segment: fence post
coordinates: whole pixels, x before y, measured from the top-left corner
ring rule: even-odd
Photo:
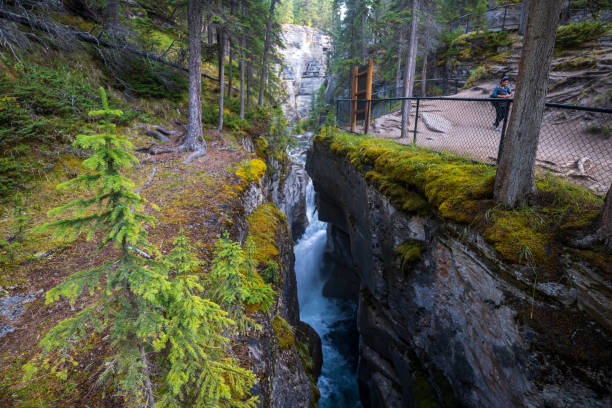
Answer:
[[[508,102],[507,111],[503,121],[501,134],[497,158],[497,164],[499,164],[503,147],[504,140],[507,127],[508,118],[510,113],[511,102]]]
[[[339,119],[339,102],[340,102],[338,98],[336,98],[336,109],[335,113],[336,125],[338,127],[340,127],[340,123],[338,119]]]
[[[413,145],[416,145],[417,131],[418,122],[419,112],[420,102],[420,98],[417,98],[416,110],[414,128],[413,141]]]

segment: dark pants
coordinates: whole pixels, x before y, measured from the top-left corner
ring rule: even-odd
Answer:
[[[494,102],[496,112],[495,127],[499,126],[502,121],[507,117],[509,108],[509,103],[505,102]]]

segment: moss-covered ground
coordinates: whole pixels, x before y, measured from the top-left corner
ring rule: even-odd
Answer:
[[[386,195],[397,208],[409,213],[434,213],[446,219],[471,226],[479,230],[487,241],[493,245],[501,258],[508,262],[533,266],[538,270],[538,281],[561,279],[559,266],[560,256],[565,251],[564,238],[569,233],[589,226],[594,220],[603,204],[602,199],[586,189],[549,175],[537,176],[538,192],[530,205],[513,209],[495,205],[493,198],[493,186],[496,167],[473,162],[454,155],[429,151],[418,147],[402,145],[392,141],[347,133],[334,128],[324,128],[316,137],[316,143],[323,143],[335,154],[346,157],[364,175],[365,179]],[[612,257],[596,250],[589,254],[571,250],[574,254],[600,268],[604,268],[603,273],[611,274]],[[407,263],[419,256],[419,250],[409,243],[399,248]]]

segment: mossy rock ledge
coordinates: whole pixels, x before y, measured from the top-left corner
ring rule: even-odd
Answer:
[[[360,340],[360,381],[364,398],[376,407],[382,401],[390,406],[434,406],[494,407],[539,406],[606,407],[612,402],[612,258],[599,250],[582,251],[567,245],[567,235],[590,225],[604,202],[594,194],[550,176],[537,179],[539,193],[532,206],[511,210],[495,206],[492,195],[495,167],[477,164],[466,159],[325,127],[315,138],[306,167],[315,187],[320,218],[334,226],[328,230],[350,236],[350,250],[346,264],[354,265],[361,282],[358,316]]]
[[[262,331],[254,334],[247,340],[248,353],[253,360],[252,366],[260,379],[255,391],[260,397],[263,407],[295,406],[304,408],[316,405],[320,395],[316,385],[318,373],[312,366],[312,361],[317,354],[311,343],[320,348],[320,338],[316,337],[306,337],[301,334],[305,331],[294,329],[309,325],[299,320],[299,307],[297,299],[297,288],[294,265],[293,245],[285,215],[272,202],[264,202],[249,213],[247,220],[246,239],[251,239],[255,247],[254,260],[262,280],[271,285],[277,291],[276,302],[269,314],[256,313],[257,322],[262,326]],[[246,193],[254,197],[264,195],[258,182],[248,188],[256,191]]]

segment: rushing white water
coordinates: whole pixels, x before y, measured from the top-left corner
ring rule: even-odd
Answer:
[[[327,224],[318,220],[315,213],[314,190],[310,181],[307,188],[307,212],[309,224],[304,234],[295,246],[294,250],[296,261],[295,266],[298,288],[298,294],[301,319],[313,327],[322,339],[323,359],[322,373],[318,381],[318,386],[321,392],[319,407],[324,408],[361,408],[354,365],[348,360],[351,358],[337,348],[343,342],[350,343],[356,339],[345,336],[355,336],[346,326],[348,322],[354,322],[354,306],[346,301],[324,297],[323,290],[324,280],[322,276],[323,257],[326,241],[326,230]]]

